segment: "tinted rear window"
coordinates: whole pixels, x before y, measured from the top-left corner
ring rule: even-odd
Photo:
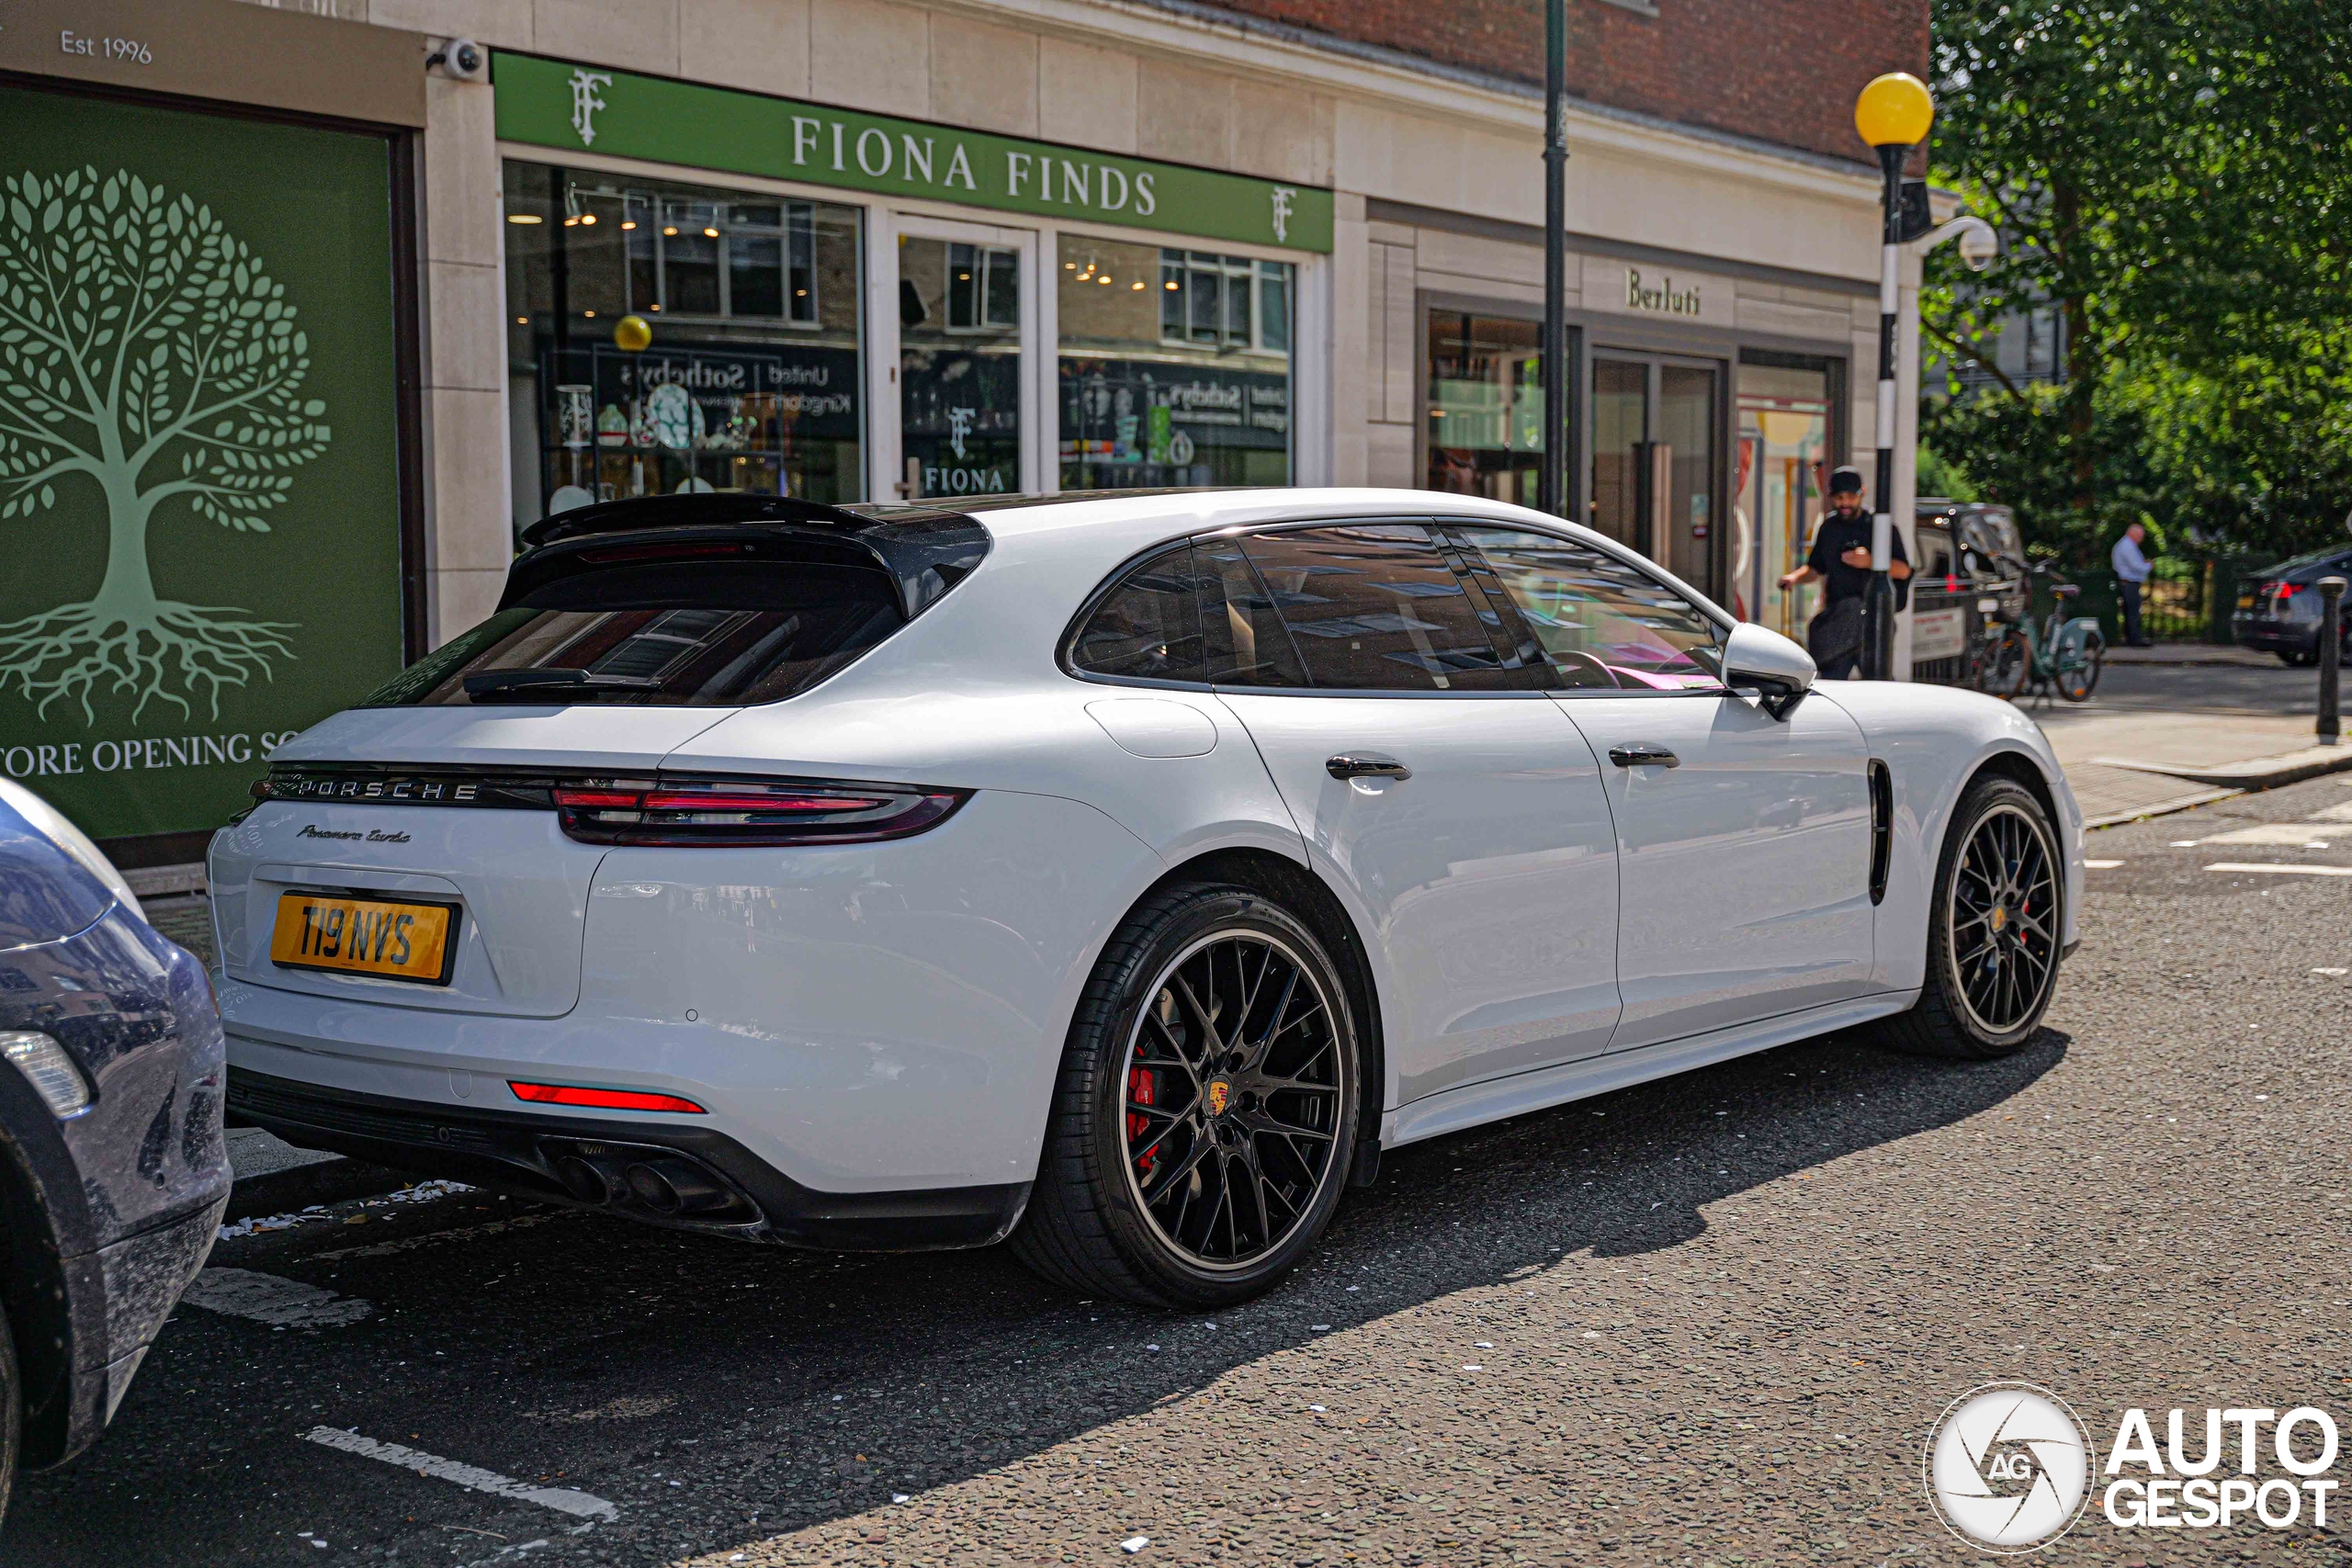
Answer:
[[[555,579],[427,657],[370,695],[362,706],[603,703],[626,705],[737,706],[777,702],[807,692],[892,635],[905,623],[896,585],[878,567],[786,560],[656,560],[618,563]]]
[[[1189,681],[1204,680],[1199,604],[1195,586],[1192,547],[1188,542],[1169,549],[1129,570],[1103,597],[1084,624],[1069,649],[1071,665],[1081,671],[1112,677]]]

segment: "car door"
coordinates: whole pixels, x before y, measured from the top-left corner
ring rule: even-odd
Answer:
[[[1456,534],[1542,649],[1560,682],[1553,698],[1600,759],[1622,860],[1617,973],[1623,1010],[1607,1049],[1629,1049],[1838,1001],[1870,989],[1873,955],[1868,756],[1860,727],[1832,702],[1810,699],[1779,720],[1725,689],[1716,676],[1724,625],[1640,562],[1560,536],[1510,529],[1463,526]]]
[[[1491,636],[1500,619],[1426,525],[1371,522],[1289,528],[1195,541],[1212,679],[1256,743],[1318,871],[1344,890],[1384,959],[1387,1055],[1401,1104],[1459,1085],[1532,1068],[1602,1048],[1616,1022],[1616,843],[1597,758],[1530,680],[1534,672]]]

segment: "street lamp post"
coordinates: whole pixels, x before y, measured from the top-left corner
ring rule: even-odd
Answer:
[[[1538,478],[1538,509],[1566,518],[1568,507],[1566,479],[1567,379],[1566,321],[1563,275],[1565,265],[1565,169],[1567,159],[1565,122],[1566,0],[1547,0],[1546,36],[1547,76],[1545,137],[1545,300],[1540,356],[1544,409],[1543,443]]]
[[[1898,352],[1899,264],[1905,239],[1903,206],[1903,168],[1914,146],[1926,138],[1934,119],[1933,101],[1925,85],[1906,72],[1879,75],[1864,88],[1856,104],[1855,124],[1864,141],[1877,150],[1883,175],[1883,238],[1876,433],[1877,442],[1871,580],[1864,597],[1865,626],[1860,671],[1865,679],[1889,679],[1894,633],[1893,593],[1891,580]]]

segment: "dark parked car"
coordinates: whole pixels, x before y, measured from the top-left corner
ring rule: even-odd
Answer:
[[[2290,665],[2308,665],[2317,662],[2323,601],[2316,583],[2329,575],[2352,577],[2352,548],[2333,547],[2267,568],[2254,588],[2241,592],[2232,620],[2233,639],[2239,645],[2270,652]],[[2352,634],[2342,641],[2348,659],[2352,659]]]
[[[1912,626],[1912,680],[1960,684],[1967,679],[1967,649],[1983,613],[1979,605],[1997,602],[1997,612],[2008,619],[2021,619],[2029,604],[2022,542],[2012,513],[2006,506],[1921,497],[1915,512],[1914,572],[1909,613]]]
[[[229,1195],[231,1174],[222,1132],[224,1047],[209,979],[198,960],[153,930],[125,881],[89,840],[28,789],[0,779],[0,1509],[17,1465],[54,1466],[88,1447],[110,1421],[157,1331],[209,1252]]]

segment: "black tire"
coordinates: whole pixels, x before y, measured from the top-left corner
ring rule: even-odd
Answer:
[[[1966,790],[1947,833],[1932,890],[1925,986],[1915,1006],[1881,1024],[1882,1039],[1893,1048],[1915,1055],[1984,1061],[2008,1055],[2033,1036],[2054,992],[2064,929],[2064,874],[2055,832],[2040,800],[2011,779],[1985,776]],[[1988,882],[1988,870],[2007,880]]]
[[[1024,1217],[1010,1241],[1016,1258],[1040,1276],[1077,1292],[1168,1308],[1215,1309],[1259,1296],[1292,1270],[1328,1225],[1346,1183],[1359,1127],[1363,1053],[1338,969],[1313,931],[1277,903],[1240,886],[1186,885],[1159,892],[1130,914],[1097,963],[1070,1028],[1037,1177]]]
[[[2086,634],[2082,649],[2082,662],[2062,670],[2057,673],[2055,683],[2060,695],[2070,702],[2080,703],[2087,701],[2097,689],[2103,671],[2104,640],[2101,634],[2095,630]]]
[[[1987,647],[1982,671],[1980,689],[1997,697],[2013,701],[2023,692],[2032,671],[2031,651],[2023,633],[2014,626],[2006,626],[1998,637]]]
[[[22,1388],[11,1327],[4,1309],[0,1309],[0,1518],[4,1518],[11,1497],[20,1452],[22,1416]]]

